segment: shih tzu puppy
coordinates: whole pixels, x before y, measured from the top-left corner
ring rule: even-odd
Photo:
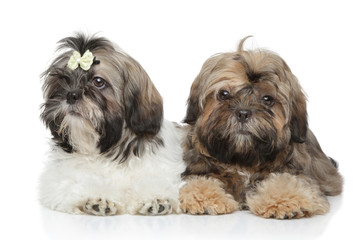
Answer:
[[[131,214],[158,215],[180,212],[178,197],[181,175],[185,168],[182,158],[181,139],[179,130],[173,123],[163,120],[163,106],[161,97],[145,71],[139,63],[104,38],[98,37],[88,37],[82,34],[78,34],[59,41],[59,55],[42,75],[44,82],[43,88],[45,101],[42,107],[41,118],[51,132],[53,145],[49,160],[40,180],[40,200],[43,205],[51,209],[74,214],[90,214],[102,216],[127,213]]]
[[[184,141],[184,157],[187,167],[183,175],[187,183],[180,191],[181,210],[193,214],[221,214],[230,213],[238,209],[248,209],[258,216],[281,219],[306,217],[329,212],[329,203],[325,195],[337,195],[341,193],[343,180],[338,171],[336,162],[324,154],[314,135],[308,127],[306,104],[306,99],[299,83],[283,59],[269,51],[261,50],[243,51],[244,38],[240,43],[237,51],[215,55],[206,61],[191,88],[186,116],[184,122],[188,124],[186,137]]]

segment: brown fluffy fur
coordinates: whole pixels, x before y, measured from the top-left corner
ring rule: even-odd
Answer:
[[[237,210],[239,206],[237,201],[235,201],[232,195],[227,193],[226,192],[223,187],[223,183],[215,178],[209,178],[198,176],[194,176],[194,177],[187,179],[187,184],[182,188],[183,198],[181,198],[181,206],[187,213],[194,214],[212,214],[210,215],[222,214],[230,212]]]
[[[205,178],[222,184],[209,184],[209,188],[219,188],[216,192],[223,190],[239,203],[240,209],[249,208],[253,213],[264,217],[289,218],[307,216],[326,213],[330,208],[325,195],[339,195],[342,190],[342,178],[338,172],[335,162],[323,153],[313,133],[308,129],[306,105],[306,98],[298,81],[282,58],[272,52],[263,50],[245,51],[241,48],[246,38],[241,41],[237,52],[215,55],[206,61],[191,88],[187,112],[184,122],[188,123],[186,137],[184,141],[184,158],[187,164],[187,168],[183,175],[185,179],[192,178],[188,184],[195,185],[193,176],[204,176],[198,180],[202,186]],[[190,213],[204,214],[204,209],[212,209],[211,201],[204,201],[200,204],[198,199],[190,201],[198,195],[199,188],[192,188],[194,192],[188,191],[186,184],[181,191],[180,197],[184,211],[191,209]],[[202,190],[202,199],[208,198],[203,194],[209,191],[209,198],[213,198],[211,191]],[[228,208],[225,213],[231,213],[235,208]],[[216,211],[207,212],[216,215]]]
[[[268,218],[272,217],[281,219],[288,218],[294,218],[309,217],[315,214],[325,214],[329,209],[329,204],[324,194],[320,191],[319,187],[310,177],[299,175],[295,176],[288,173],[273,173],[265,180],[260,182],[257,186],[254,192],[249,191],[246,199],[251,211],[258,215]]]

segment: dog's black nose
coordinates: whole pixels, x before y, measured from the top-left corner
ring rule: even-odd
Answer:
[[[74,104],[78,101],[77,100],[81,99],[82,95],[82,91],[80,90],[75,90],[77,91],[72,91],[67,94],[67,103],[70,104]]]
[[[246,110],[242,109],[242,110],[237,111],[237,118],[239,122],[243,123],[247,122],[249,118],[250,118],[252,114],[250,110]]]

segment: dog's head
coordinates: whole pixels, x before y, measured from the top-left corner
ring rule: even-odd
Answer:
[[[263,50],[245,51],[241,48],[246,39],[242,39],[237,52],[219,54],[212,57],[205,62],[200,72],[192,85],[188,103],[187,115],[183,121],[193,126],[193,143],[200,151],[226,163],[238,162],[240,164],[252,164],[254,156],[261,155],[263,159],[271,159],[279,150],[283,149],[292,142],[301,142],[305,141],[307,129],[306,99],[298,81],[282,58],[271,52]]]
[[[129,154],[130,149],[126,149],[126,145],[132,144],[134,148],[140,148],[136,146],[135,140],[151,138],[157,134],[160,129],[163,115],[162,100],[158,92],[141,65],[128,55],[120,50],[109,41],[100,37],[88,37],[82,34],[78,34],[73,37],[69,37],[59,41],[59,55],[42,75],[44,82],[43,88],[45,101],[42,107],[41,118],[51,131],[54,141],[67,152],[92,153],[108,153],[116,148],[118,156],[122,150]],[[88,56],[84,61],[88,65],[83,67],[81,61]]]

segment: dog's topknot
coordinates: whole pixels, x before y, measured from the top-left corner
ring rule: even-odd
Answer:
[[[254,37],[251,35],[247,36],[245,38],[241,39],[239,44],[238,47],[237,52],[241,53],[242,52],[244,51],[243,48],[245,41],[249,38]]]
[[[59,45],[57,49],[58,51],[69,48],[78,51],[82,56],[87,50],[92,51],[99,49],[105,49],[110,51],[114,51],[115,50],[112,43],[108,40],[107,39],[102,37],[98,37],[95,35],[88,36],[83,33],[78,32],[73,36],[64,38],[58,42]]]

